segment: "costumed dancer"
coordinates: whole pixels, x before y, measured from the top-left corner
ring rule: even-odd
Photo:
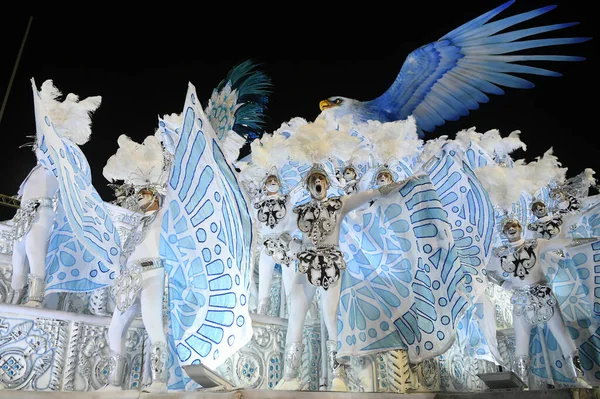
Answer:
[[[508,290],[512,290],[513,320],[516,341],[515,364],[511,366],[526,385],[530,385],[529,370],[535,370],[534,374],[551,382],[558,381],[580,387],[590,387],[583,377],[578,349],[569,332],[567,325],[581,330],[582,325],[577,326],[577,321],[583,322],[590,310],[581,312],[587,305],[579,306],[588,299],[576,294],[580,289],[555,291],[567,280],[563,276],[556,278],[561,272],[553,265],[560,257],[555,255],[556,251],[567,253],[578,243],[571,238],[555,237],[551,239],[537,238],[527,239],[523,238],[522,220],[529,220],[528,210],[533,209],[541,215],[545,209],[535,202],[521,206],[524,198],[536,198],[537,194],[553,182],[563,181],[567,168],[561,168],[551,149],[535,161],[527,164],[520,160],[508,165],[489,165],[478,168],[475,172],[488,192],[501,218],[499,225],[500,234],[497,238],[492,257],[486,267],[488,279]],[[563,354],[556,364],[548,358],[534,365],[533,361],[538,355],[530,341],[535,336],[542,342],[541,347],[551,348],[556,345]],[[576,305],[579,310],[562,313],[571,305]],[[535,333],[531,331],[533,327],[540,327]],[[546,344],[552,339],[557,344]],[[551,367],[551,373],[545,371],[547,367]],[[587,335],[580,330],[577,335]]]
[[[537,219],[527,225],[527,229],[534,233],[535,238],[542,238],[547,240],[560,235],[561,231],[561,226],[563,223],[563,218],[561,214],[553,215],[549,215],[546,204],[540,200],[536,200],[531,203],[531,212]]]
[[[295,232],[294,220],[291,210],[290,193],[283,194],[281,188],[281,181],[277,173],[276,168],[272,168],[261,183],[263,194],[253,203],[256,210],[256,219],[260,227],[262,246],[260,244],[259,265],[258,301],[257,314],[267,314],[270,306],[270,288],[276,264],[281,266],[282,279],[285,296],[288,297],[291,289],[291,282],[295,273],[295,258],[290,248],[290,243]]]
[[[43,105],[36,108],[36,118],[37,132],[32,146],[37,158],[37,163],[20,186],[18,193],[21,204],[13,219],[15,241],[13,246],[12,265],[13,270],[11,284],[13,295],[11,303],[20,304],[25,293],[25,285],[28,285],[26,306],[40,307],[45,296],[46,278],[46,258],[53,226],[55,222],[59,205],[59,181],[56,176],[60,171],[52,167],[48,152],[48,143],[44,138],[42,123],[46,128],[51,129],[61,139],[77,146],[85,144],[91,135],[91,115],[100,105],[102,97],[96,96],[79,101],[78,96],[72,93],[68,94],[62,102],[58,100],[62,94],[53,84],[52,80],[46,80],[42,85],[41,90],[34,99]],[[37,114],[42,108],[46,110],[48,119],[40,120]],[[51,120],[52,128],[48,124]]]
[[[285,145],[286,138],[277,131],[272,134],[265,134],[259,139],[253,141],[250,147],[251,151],[251,161],[241,164],[240,176],[256,211],[255,215],[256,231],[259,235],[259,243],[257,313],[267,315],[270,308],[270,290],[276,265],[280,265],[281,269],[283,289],[285,293],[285,298],[289,298],[292,282],[296,269],[295,255],[290,247],[290,243],[296,234],[297,229],[292,211],[292,205],[295,200],[294,193],[281,177],[281,167],[285,168],[288,161],[285,151],[281,151],[280,147]]]
[[[299,272],[294,279],[291,292],[292,298],[286,338],[285,369],[283,380],[277,385],[276,389],[289,390],[297,390],[301,388],[299,378],[300,366],[303,350],[302,335],[304,320],[317,289],[321,288],[321,309],[327,330],[327,334],[330,338],[327,342],[329,373],[332,377],[331,389],[335,391],[347,391],[347,385],[344,369],[337,361],[338,335],[337,317],[341,285],[340,276],[346,268],[344,256],[339,247],[340,227],[347,213],[375,198],[392,192],[395,187],[389,187],[384,190],[370,190],[351,195],[326,197],[331,182],[329,174],[322,165],[314,164],[305,177],[304,186],[310,193],[311,199],[309,203],[297,206],[292,210],[297,216],[297,224],[302,234],[302,243],[297,255]]]
[[[358,126],[357,130],[367,132],[366,136],[373,144],[375,166],[372,170],[373,184],[383,185],[399,176],[412,176],[420,183],[413,187],[411,183],[401,190],[394,203],[387,198],[379,199],[367,210],[346,219],[347,225],[343,248],[349,264],[343,279],[340,319],[343,327],[340,332],[341,352],[344,356],[361,356],[379,352],[406,350],[412,364],[443,354],[452,344],[460,326],[470,325],[462,335],[467,335],[465,352],[493,361],[500,357],[495,347],[495,328],[478,320],[461,321],[470,314],[480,314],[485,304],[484,292],[486,285],[483,266],[490,254],[493,220],[493,211],[484,191],[465,161],[464,150],[458,152],[435,142],[425,155],[430,162],[417,160],[427,149],[418,138],[414,118],[386,123],[369,135],[369,127]],[[420,310],[415,326],[410,322],[412,313],[418,306]],[[437,234],[424,234],[425,225]],[[388,138],[379,133],[389,128]],[[429,327],[423,329],[426,317]],[[412,297],[417,298],[416,302],[407,301]],[[421,272],[428,275],[424,281]]]
[[[167,392],[167,365],[169,356],[163,320],[163,304],[165,288],[165,274],[163,260],[159,253],[159,244],[166,182],[170,169],[169,154],[164,150],[157,136],[148,136],[142,144],[135,143],[128,136],[122,135],[118,139],[119,149],[108,161],[103,170],[103,175],[111,182],[122,180],[124,185],[133,188],[133,196],[138,206],[137,211],[142,214],[139,225],[134,228],[123,245],[121,272],[115,281],[115,297],[116,305],[108,331],[108,343],[110,351],[110,367],[109,384],[103,390],[121,390],[127,362],[126,357],[125,338],[131,323],[141,310],[142,321],[149,337],[150,366],[152,382],[144,391],[149,392]]]
[[[502,224],[502,233],[508,241],[506,245],[494,248],[494,256],[487,265],[488,278],[505,288],[512,290],[513,322],[515,333],[515,371],[525,384],[529,386],[529,375],[530,359],[529,355],[531,330],[532,326],[546,326],[557,341],[565,360],[565,370],[570,378],[575,380],[575,387],[592,388],[584,379],[578,350],[571,337],[561,313],[556,296],[547,280],[541,264],[542,254],[558,250],[568,250],[568,246],[572,244],[574,240],[556,238],[549,240],[537,237],[526,241],[522,236],[522,225],[517,219],[506,218]]]
[[[309,201],[295,207],[298,226],[303,233],[302,247],[297,251],[298,271],[292,289],[291,315],[286,336],[285,369],[283,380],[277,385],[277,389],[301,389],[299,374],[301,358],[304,348],[302,341],[302,327],[309,304],[317,289],[321,288],[321,313],[326,325],[328,339],[326,343],[332,390],[347,390],[344,366],[340,366],[337,354],[340,343],[337,314],[340,303],[347,305],[347,301],[340,302],[341,279],[345,279],[346,255],[341,249],[342,245],[356,250],[348,250],[350,258],[362,247],[361,238],[366,231],[382,230],[374,226],[369,230],[358,230],[351,238],[359,244],[354,246],[346,237],[342,243],[340,232],[349,212],[374,199],[380,200],[386,193],[390,203],[402,202],[397,189],[404,186],[409,193],[418,196],[417,179],[390,185],[379,189],[360,191],[356,194],[347,195],[339,188],[332,185],[334,173],[332,162],[322,161],[311,168],[302,182],[310,194]],[[324,118],[318,118],[315,122],[303,126],[290,136],[290,158],[302,162],[340,158],[345,159],[341,152],[351,153],[354,146],[361,145],[360,141],[337,127],[331,129]],[[393,227],[387,226],[396,240],[404,241],[396,235],[403,226],[397,223]],[[327,198],[330,189],[337,189],[340,193]],[[344,226],[344,235],[348,235],[347,231],[354,231],[354,226]],[[375,223],[383,219],[365,218]],[[421,201],[417,208],[422,209],[426,201]],[[391,225],[396,220],[392,216]],[[357,213],[356,218],[363,220]]]

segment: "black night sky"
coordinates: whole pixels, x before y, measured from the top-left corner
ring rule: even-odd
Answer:
[[[91,140],[81,147],[93,169],[93,183],[106,201],[114,199],[101,172],[106,161],[117,150],[117,136],[125,134],[140,142],[157,128],[157,115],[181,113],[188,82],[193,83],[204,102],[209,99],[213,89],[235,64],[250,59],[262,64],[261,69],[273,80],[274,88],[266,114],[266,132],[271,132],[293,117],[299,116],[311,121],[319,114],[319,101],[335,94],[367,101],[382,94],[394,80],[406,56],[416,48],[438,39],[460,25],[500,5],[502,1],[469,0],[454,2],[399,2],[385,6],[380,2],[322,4],[322,8],[294,8],[291,3],[278,10],[257,9],[250,11],[219,9],[201,12],[183,9],[171,16],[153,12],[154,17],[106,16],[79,15],[59,16],[34,15],[0,124],[3,166],[0,194],[15,195],[21,182],[36,162],[30,148],[19,148],[35,130],[32,94],[29,80],[34,77],[39,87],[47,79],[53,79],[55,86],[65,94],[72,92],[83,97],[102,95],[102,106],[94,113]],[[589,167],[597,172],[595,177],[600,179],[600,157],[595,119],[598,114],[597,93],[596,39],[581,44],[535,49],[531,54],[561,54],[587,57],[584,62],[531,64],[563,73],[562,77],[523,76],[537,85],[532,90],[505,89],[505,96],[490,96],[492,100],[467,116],[438,128],[429,138],[445,134],[452,138],[458,130],[476,126],[479,133],[498,128],[504,137],[514,130],[521,130],[521,138],[527,145],[527,152],[515,152],[515,157],[531,161],[551,147],[570,177]],[[538,37],[595,37],[599,17],[592,2],[582,0],[558,1],[519,0],[494,19],[513,15],[555,3],[558,8],[516,28],[577,21],[581,24]],[[30,16],[5,15],[0,31],[0,93],[4,99]],[[11,219],[14,209],[0,206],[0,220]]]

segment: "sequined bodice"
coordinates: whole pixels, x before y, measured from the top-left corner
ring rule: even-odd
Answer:
[[[543,274],[539,267],[534,269],[538,257],[536,251],[537,243],[537,239],[525,240],[522,244],[516,247],[504,246],[494,249],[494,254],[500,258],[500,264],[503,271],[509,274],[512,280],[518,279],[524,283],[538,282],[539,278],[543,278]],[[522,284],[515,284],[514,285],[519,286]]]
[[[288,195],[283,195],[281,196],[270,196],[255,203],[253,208],[257,209],[257,218],[263,225],[272,229],[279,224],[280,221],[286,216],[287,212],[286,206],[288,199]]]
[[[550,239],[554,237],[560,233],[560,227],[563,222],[562,216],[547,216],[537,220],[529,225],[528,228],[529,229],[536,232],[540,237],[546,239]]]
[[[338,218],[338,214],[342,207],[342,202],[339,196],[331,197],[323,201],[310,201],[309,203],[295,207],[293,212],[297,214],[297,224],[300,231],[308,236],[314,246],[318,246],[322,244],[325,239],[336,231]]]

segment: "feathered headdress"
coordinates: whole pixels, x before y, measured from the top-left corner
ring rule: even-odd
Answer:
[[[62,94],[54,85],[52,80],[46,80],[42,85],[40,93],[40,98],[52,121],[55,129],[58,135],[69,139],[79,146],[89,141],[91,133],[91,115],[101,104],[101,96],[88,97],[80,101],[76,94],[69,93],[62,102],[58,100]]]
[[[238,159],[241,147],[247,142],[251,142],[262,135],[262,129],[264,125],[264,115],[268,102],[268,97],[272,91],[272,83],[270,78],[258,69],[259,65],[249,59],[233,67],[226,76],[213,91],[212,95],[205,109],[205,113],[219,140],[222,149],[227,158],[233,163]]]
[[[104,177],[111,182],[121,181],[136,188],[136,192],[143,188],[149,189],[159,194],[164,194],[166,181],[168,177],[168,172],[164,157],[163,148],[160,141],[156,135],[147,136],[142,144],[137,143],[124,134],[118,137],[118,143],[119,147],[116,153],[109,158],[103,170]]]
[[[543,156],[528,164],[523,160],[517,160],[512,167],[505,167],[498,165],[486,165],[473,170],[488,193],[493,204],[505,210],[512,209],[512,204],[518,202],[523,191],[534,198],[539,190],[555,181],[563,181],[567,168],[561,168],[557,158],[552,153],[551,147]]]
[[[311,164],[322,163],[328,160],[349,159],[360,144],[360,138],[350,135],[349,131],[339,126],[337,122],[327,117],[321,115],[313,122],[308,122],[304,124],[298,124],[297,129],[291,135],[288,142],[290,159],[300,163]]]
[[[357,154],[357,150],[362,144],[359,137],[352,135],[347,126],[341,125],[336,121],[322,113],[315,121],[304,124],[299,124],[288,140],[289,152],[290,159],[299,163],[312,165],[311,169],[304,175],[303,181],[305,186],[308,178],[315,172],[323,173],[331,184],[335,175],[335,163],[350,160],[352,156]]]
[[[409,116],[407,119],[393,122],[382,123],[377,121],[370,121],[357,128],[372,144],[372,150],[373,166],[389,165],[402,160],[413,160],[418,156],[423,145],[423,141],[418,136],[415,117]]]
[[[555,198],[560,198],[562,194],[570,195],[577,198],[582,198],[588,196],[589,189],[596,184],[596,180],[594,177],[595,171],[590,168],[586,168],[583,172],[562,182],[557,182],[556,186],[552,187],[550,191],[551,196]]]
[[[265,134],[259,139],[254,140],[250,145],[250,152],[251,156],[249,162],[239,162],[236,164],[240,169],[240,177],[246,184],[257,185],[256,190],[261,190],[268,176],[276,175],[282,186],[283,183],[279,175],[279,171],[289,160],[289,149],[287,145],[287,138],[277,132],[269,134]]]
[[[371,167],[372,161],[372,144],[361,131],[362,124],[356,124],[350,114],[340,119],[334,120],[332,113],[323,113],[318,117],[325,119],[328,126],[337,126],[336,130],[343,132],[354,139],[342,141],[340,151],[335,151],[332,161],[336,165],[337,171],[342,174],[349,168],[355,170],[357,180]]]

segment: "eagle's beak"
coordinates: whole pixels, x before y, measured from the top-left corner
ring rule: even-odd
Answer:
[[[322,100],[321,102],[320,100],[319,107],[321,111],[322,111],[335,105],[328,100]]]

